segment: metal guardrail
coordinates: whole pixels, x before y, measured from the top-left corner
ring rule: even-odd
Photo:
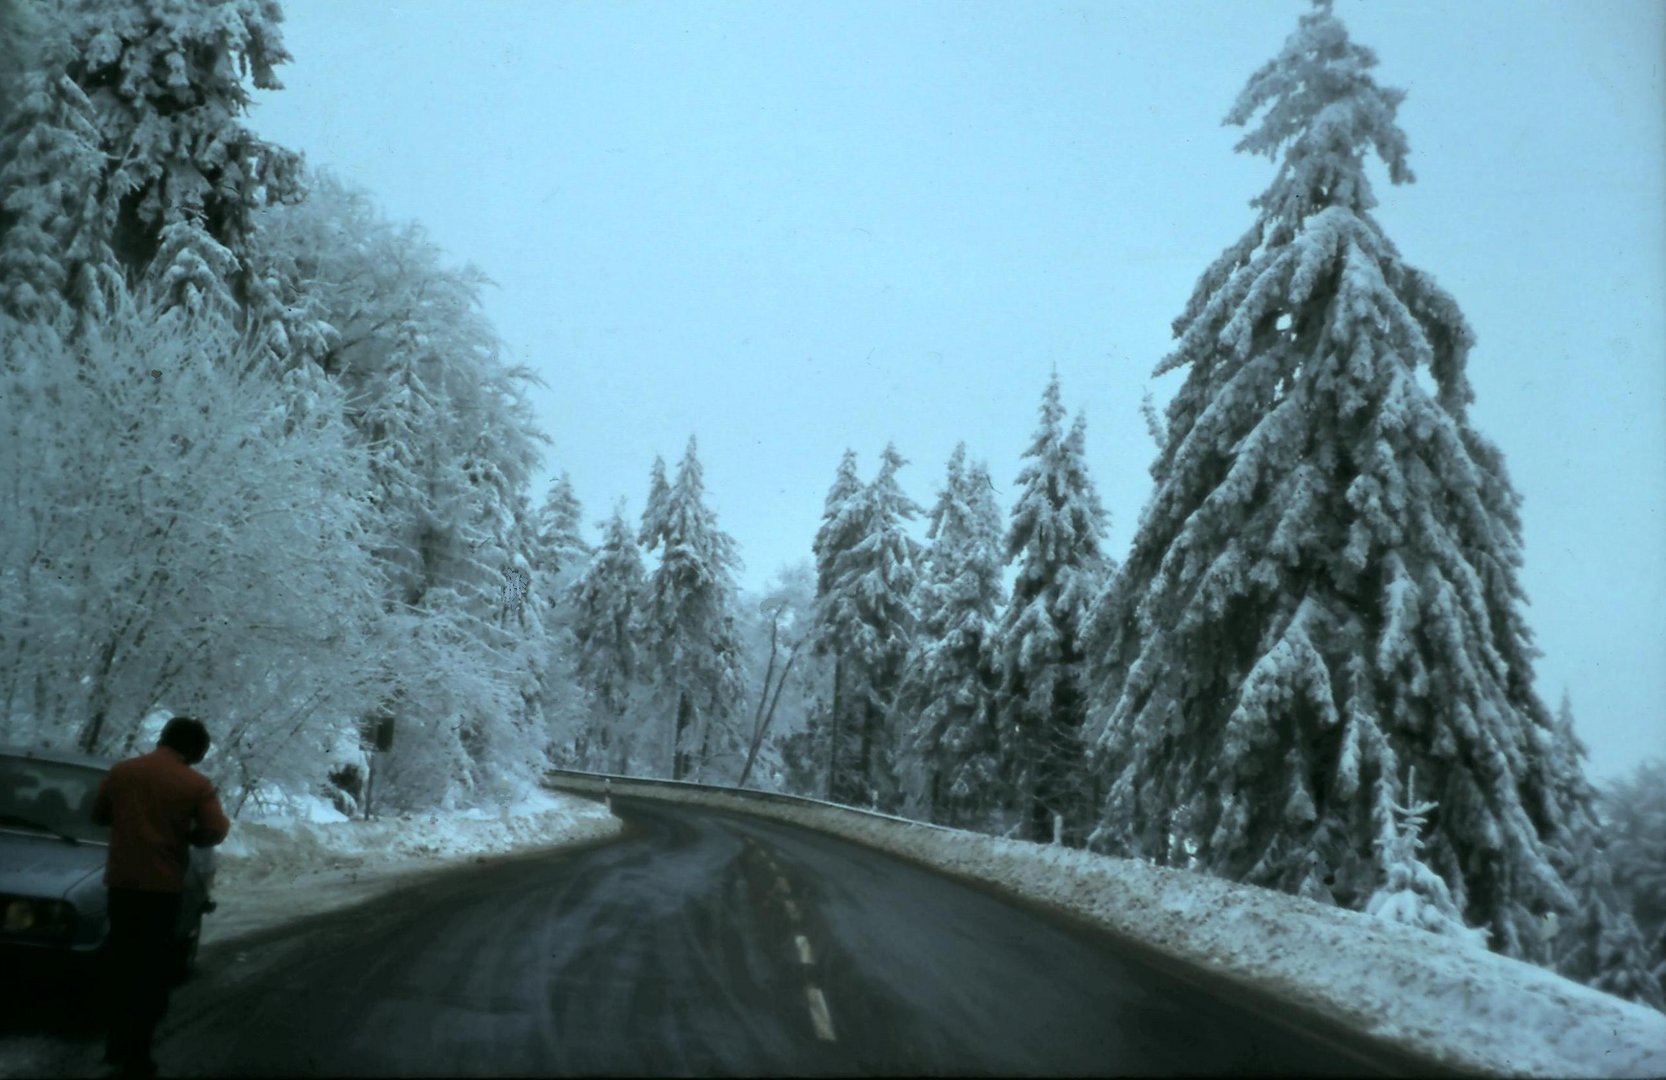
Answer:
[[[738,803],[765,802],[808,808],[828,809],[861,818],[878,819],[915,827],[946,832],[961,832],[945,826],[840,803],[789,794],[698,783],[687,781],[559,769],[546,772],[546,781],[551,787],[605,794],[614,792],[652,797],[651,788],[691,791],[731,798]]]

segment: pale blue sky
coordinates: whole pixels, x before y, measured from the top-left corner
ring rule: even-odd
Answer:
[[[1147,495],[1152,447],[1137,410],[1144,389],[1165,401],[1177,378],[1148,379],[1198,273],[1251,222],[1248,202],[1271,178],[1269,163],[1230,152],[1239,132],[1219,124],[1249,73],[1274,54],[1306,4],[1279,2],[601,3],[287,0],[285,91],[260,95],[256,129],[370,191],[393,218],[419,220],[456,259],[475,262],[499,284],[485,302],[511,353],[547,380],[533,400],[550,438],[549,470],[568,469],[592,520],[623,495],[639,513],[654,452],[673,462],[696,432],[713,505],[741,546],[749,586],[807,552],[843,448],[856,448],[866,476],[889,439],[912,461],[902,482],[928,504],[955,441],[965,439],[1008,496],[1049,370],[1058,367],[1067,404],[1087,410],[1090,462],[1111,517],[1111,551],[1121,555]],[[1666,3],[1338,0],[1337,13],[1381,57],[1380,80],[1410,91],[1400,113],[1418,183],[1380,190],[1379,218],[1408,261],[1433,274],[1458,299],[1480,340],[1471,362],[1477,425],[1503,449],[1524,505],[1529,620],[1540,641],[1539,688],[1552,702],[1568,687],[1598,777],[1666,748]]]

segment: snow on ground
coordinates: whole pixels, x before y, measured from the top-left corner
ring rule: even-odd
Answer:
[[[1132,860],[936,827],[813,801],[731,795],[689,785],[620,782],[612,790],[757,813],[830,832],[952,873],[999,885],[1022,897],[1063,908],[1177,959],[1458,1070],[1513,1076],[1666,1076],[1666,1015],[1594,990],[1538,967],[1384,920],[1268,890]],[[567,774],[554,782],[571,790],[600,790],[604,785]]]
[[[289,799],[251,819],[247,814],[236,821],[226,842],[217,849],[217,868],[213,895],[220,908],[204,919],[203,945],[237,937],[302,916],[344,907],[397,888],[415,875],[508,853],[576,844],[618,835],[623,825],[597,802],[565,794],[537,790],[499,809],[405,815],[368,821],[347,819],[321,799]]]

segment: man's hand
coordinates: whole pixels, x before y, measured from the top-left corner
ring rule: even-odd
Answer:
[[[224,813],[214,789],[210,785],[197,805],[195,823],[188,837],[189,843],[197,847],[211,847],[222,842],[229,831],[230,822]]]

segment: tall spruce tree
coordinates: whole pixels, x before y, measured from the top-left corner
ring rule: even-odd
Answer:
[[[562,586],[576,579],[593,551],[581,532],[582,507],[573,488],[570,475],[564,470],[551,484],[537,516],[536,525],[537,548],[544,562],[544,570],[559,579]]]
[[[1565,690],[1554,719],[1559,739],[1548,749],[1559,766],[1559,793],[1570,804],[1569,839],[1558,862],[1577,902],[1573,911],[1558,921],[1558,932],[1551,944],[1555,968],[1565,975],[1609,993],[1658,1008],[1666,1008],[1666,998],[1628,895],[1616,886],[1610,853],[1614,839],[1601,821],[1595,792],[1581,766],[1587,750],[1576,734],[1571,700]]]
[[[1011,595],[997,635],[996,662],[1003,763],[1017,810],[1021,835],[1034,840],[1051,839],[1058,821],[1067,843],[1083,843],[1089,831],[1092,793],[1087,771],[1084,731],[1088,709],[1084,637],[1089,609],[1105,571],[1102,544],[1105,516],[1085,463],[1085,420],[1079,415],[1067,433],[1056,373],[1044,389],[1039,425],[1017,479],[1020,490],[1006,538],[1005,559],[1018,565]]]
[[[591,742],[604,768],[622,772],[630,768],[637,732],[629,722],[638,684],[638,608],[646,580],[639,546],[619,507],[605,526],[601,544],[568,591],[577,678],[591,703]]]
[[[668,502],[670,498],[670,487],[663,457],[656,455],[651,467],[649,488],[637,538],[639,545],[650,552],[657,547],[663,537]]]
[[[655,530],[648,547],[658,547],[660,559],[648,576],[644,624],[655,673],[671,713],[666,742],[666,765],[672,779],[711,773],[721,759],[733,758],[738,773],[743,745],[735,714],[745,690],[737,623],[735,571],[740,567],[733,539],[718,527],[714,513],[704,504],[703,474],[692,435],[659,514],[652,519]]]
[[[1615,889],[1624,899],[1643,936],[1648,950],[1647,960],[1658,991],[1666,996],[1666,847],[1661,838],[1666,836],[1666,760],[1654,759],[1639,764],[1632,772],[1604,787],[1598,799]]]
[[[987,469],[980,463],[967,467],[965,443],[960,443],[948,462],[945,482],[930,513],[922,569],[916,591],[917,630],[897,695],[897,708],[904,730],[899,765],[907,810],[930,821],[967,826],[988,824],[986,801],[997,784],[998,741],[995,728],[993,650],[1002,585],[1001,523]]]
[[[59,320],[71,315],[80,315],[83,327],[107,320],[123,290],[122,272],[110,247],[115,204],[99,192],[106,161],[95,110],[80,87],[62,71],[67,62],[57,55],[69,47],[59,36],[41,36],[48,53],[16,81],[17,101],[0,120],[0,308],[21,319]]]
[[[131,277],[143,273],[163,246],[166,227],[190,221],[235,257],[242,253],[256,211],[267,204],[299,198],[299,158],[296,154],[260,140],[241,122],[252,101],[251,89],[281,89],[274,68],[290,59],[281,37],[282,12],[277,0],[236,0],[157,3],[153,0],[65,0],[64,9],[74,53],[66,71],[93,103],[108,159],[100,186],[88,195],[115,203],[111,246]]]
[[[846,655],[859,617],[854,599],[838,571],[839,560],[859,542],[866,531],[866,505],[854,450],[846,449],[825,500],[822,521],[813,543],[816,573],[816,619],[818,628],[815,645],[817,655],[832,657],[832,684],[829,707],[825,721],[825,795],[832,801],[854,801],[860,785],[849,775],[855,755],[850,749],[857,725],[850,720],[852,696],[846,692]]]
[[[834,798],[895,809],[900,795],[895,774],[896,737],[893,706],[914,630],[912,598],[920,545],[906,532],[906,525],[921,509],[902,492],[895,474],[907,463],[890,443],[882,453],[878,474],[860,493],[847,500],[851,525],[861,525],[854,543],[832,557],[828,591],[844,634],[840,645],[851,757],[836,757],[844,783]]]
[[[30,0],[0,0],[0,123],[4,122],[20,91],[17,85],[33,57],[39,53],[40,21]]]
[[[1396,809],[1416,802],[1402,782],[1413,768],[1430,803],[1423,854],[1470,925],[1489,929],[1493,949],[1544,960],[1539,915],[1573,901],[1556,864],[1572,808],[1557,779],[1556,726],[1532,688],[1532,644],[1521,614],[1519,499],[1508,483],[1500,454],[1469,425],[1466,362],[1473,338],[1454,300],[1402,259],[1369,212],[1376,202],[1363,163],[1374,150],[1394,183],[1410,182],[1406,139],[1393,120],[1403,94],[1374,82],[1374,53],[1351,43],[1326,0],[1319,0],[1277,56],[1252,76],[1226,121],[1252,127],[1236,148],[1279,160],[1273,184],[1253,201],[1255,224],[1204,273],[1174,329],[1179,345],[1156,369],[1187,374],[1168,411],[1152,496],[1098,627],[1106,686],[1099,742],[1114,771],[1099,839],[1169,862],[1194,857],[1202,870],[1360,909],[1386,882],[1399,826]]]

